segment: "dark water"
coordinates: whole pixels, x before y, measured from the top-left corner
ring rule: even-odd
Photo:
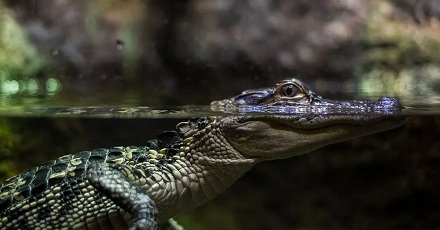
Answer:
[[[408,117],[404,126],[393,130],[328,146],[309,154],[288,159],[260,163],[223,194],[207,204],[188,213],[178,216],[177,220],[188,229],[239,229],[358,229],[360,225],[364,229],[434,229],[440,227],[440,126],[440,106],[436,104],[403,103],[405,107],[400,114]],[[12,132],[19,136],[13,146],[8,147],[13,154],[6,156],[2,162],[11,162],[10,174],[14,174],[63,155],[103,147],[137,145],[144,145],[148,139],[154,138],[162,131],[173,130],[176,124],[191,117],[211,115],[243,115],[238,113],[212,111],[209,106],[190,106],[159,108],[129,106],[5,106],[0,108],[0,115],[10,123]]]

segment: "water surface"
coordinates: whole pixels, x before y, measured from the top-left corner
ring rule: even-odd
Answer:
[[[387,113],[390,115],[411,116],[428,115],[433,116],[440,115],[440,104],[416,103],[411,104],[403,104],[404,108],[400,111],[380,111],[348,109],[343,110],[339,109],[335,109],[323,106],[315,106],[312,108],[306,106],[302,107],[279,107],[269,111],[263,107],[245,107],[235,110],[224,111],[218,110],[214,110],[209,106],[194,105],[180,106],[172,106],[161,108],[157,107],[139,106],[80,106],[55,106],[45,105],[23,106],[4,106],[0,107],[0,116],[15,117],[47,117],[45,118],[58,117],[87,118],[124,118],[128,119],[141,118],[151,119],[162,118],[183,118],[205,116],[222,116],[245,115],[256,115],[269,112],[279,114],[303,115],[315,113],[326,113],[333,114],[337,113],[350,114],[354,113],[358,114],[362,113],[366,114],[371,113]]]

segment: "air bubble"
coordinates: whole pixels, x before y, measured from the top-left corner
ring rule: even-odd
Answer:
[[[122,50],[125,45],[125,42],[123,40],[119,40],[119,38],[116,42],[116,47],[118,50]]]

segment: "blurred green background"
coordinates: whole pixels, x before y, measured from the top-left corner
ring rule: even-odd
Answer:
[[[440,229],[440,149],[439,138],[440,122],[439,111],[440,79],[440,2],[435,0],[360,0],[338,1],[270,0],[260,1],[218,0],[149,1],[133,0],[103,0],[97,1],[75,0],[2,0],[0,4],[0,105],[3,109],[21,105],[61,106],[82,105],[141,105],[161,107],[187,105],[207,105],[210,101],[230,97],[246,89],[271,86],[279,80],[296,76],[327,98],[375,99],[383,95],[400,97],[404,105],[424,110],[433,108],[432,116],[411,115],[403,128],[326,147],[311,154],[286,160],[263,163],[247,174],[225,193],[206,205],[176,218],[189,229]],[[178,120],[156,119],[130,119],[30,118],[5,117],[0,119],[0,174],[3,179],[59,156],[88,149],[124,145],[143,145],[162,131],[173,129]]]

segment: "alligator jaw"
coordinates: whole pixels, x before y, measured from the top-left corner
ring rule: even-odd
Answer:
[[[235,149],[247,157],[262,160],[280,159],[287,158],[307,153],[327,145],[352,139],[396,128],[403,124],[404,119],[396,117],[383,117],[372,120],[365,120],[361,121],[349,120],[324,122],[319,125],[307,126],[302,126],[297,123],[292,123],[287,119],[283,119],[279,116],[275,118],[261,117],[261,119],[254,117],[248,120],[244,119],[243,122],[230,127],[225,133],[228,141]]]

